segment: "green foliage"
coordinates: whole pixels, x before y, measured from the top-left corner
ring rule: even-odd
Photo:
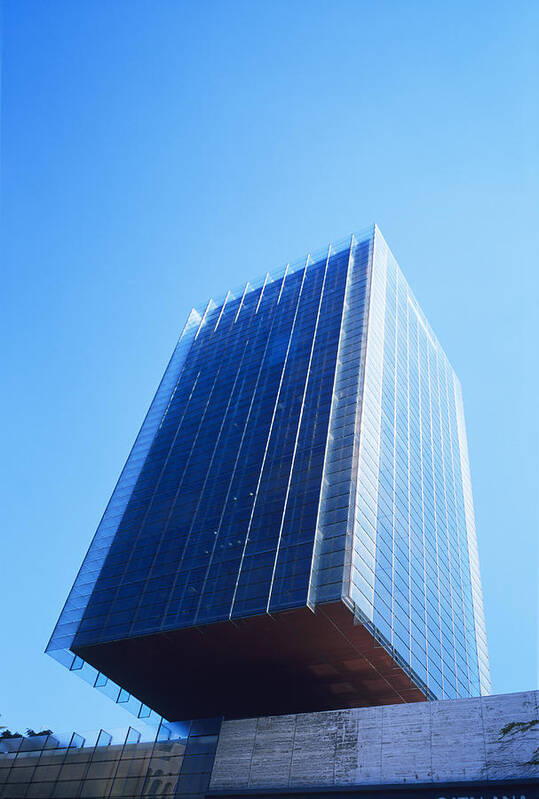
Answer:
[[[500,731],[501,738],[509,734],[513,734],[517,732],[525,732],[539,724],[539,719],[534,719],[527,722],[511,722],[505,725]]]
[[[25,737],[20,733],[16,732],[12,732],[4,725],[0,725],[0,739],[9,739],[20,738]],[[53,733],[51,729],[46,729],[36,732],[32,729],[26,729],[26,737],[52,735]]]
[[[513,736],[518,733],[525,733],[539,724],[539,719],[533,719],[527,722],[510,722],[500,729],[500,739],[510,735]],[[530,760],[527,761],[523,764],[528,766],[535,765],[539,765],[539,746],[535,748],[535,749]]]

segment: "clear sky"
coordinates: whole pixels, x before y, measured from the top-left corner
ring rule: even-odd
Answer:
[[[538,2],[344,1],[181,2],[177,0],[6,0],[3,11],[2,76],[2,342],[2,488],[0,721],[14,728],[50,726],[58,731],[127,725],[134,719],[42,652],[191,306],[377,221],[462,381],[465,402],[494,692],[537,688],[538,479],[537,340],[539,225],[539,6]]]

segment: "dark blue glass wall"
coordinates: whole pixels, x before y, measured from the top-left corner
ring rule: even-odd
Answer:
[[[349,257],[348,248],[305,266],[210,309],[186,357],[180,377],[143,466],[101,570],[73,643],[75,647],[123,637],[306,605],[326,440]]]

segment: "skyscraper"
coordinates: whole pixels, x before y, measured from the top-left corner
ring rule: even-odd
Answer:
[[[489,672],[461,388],[452,368],[377,227],[305,259],[191,313],[48,646],[49,652],[121,701],[136,703],[140,714],[151,708],[170,719],[295,712],[489,693]]]

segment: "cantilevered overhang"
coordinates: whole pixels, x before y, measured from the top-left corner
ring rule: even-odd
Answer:
[[[175,720],[219,716],[237,718],[423,701],[427,699],[425,688],[416,684],[389,652],[341,601],[318,606],[315,613],[305,607],[270,615],[266,614],[243,619],[125,639],[77,649],[76,654],[166,718]]]

